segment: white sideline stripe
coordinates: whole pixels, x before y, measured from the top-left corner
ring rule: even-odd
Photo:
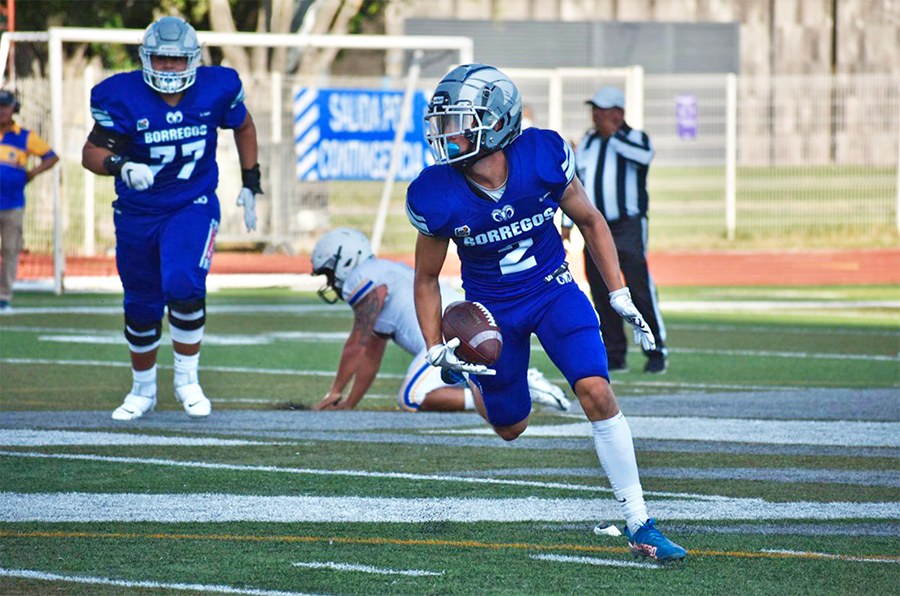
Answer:
[[[605,493],[612,493],[611,489],[590,485],[502,479],[387,472],[376,472],[349,470],[330,470],[212,463],[208,462],[186,461],[78,454],[53,454],[38,452],[0,451],[0,456],[51,459],[94,461],[114,463],[160,465],[178,467],[258,472],[271,472],[328,476],[401,479],[421,481],[454,482],[474,484],[524,486],[531,487]],[[729,499],[716,495],[705,495],[689,493],[677,493],[654,491],[644,491],[644,495],[666,497],[696,499],[706,501]]]
[[[338,571],[355,571],[367,573],[390,575],[419,576],[441,576],[445,574],[445,571],[436,572],[421,570],[396,570],[385,568],[379,568],[365,565],[355,564],[349,564],[330,562],[323,563],[315,562],[294,562],[292,566],[314,569],[326,569]]]
[[[847,561],[862,562],[889,563],[896,564],[900,563],[900,561],[892,560],[865,558],[855,557],[826,553],[802,551],[798,551],[783,549],[761,549],[760,552],[780,554],[797,555],[803,555],[829,559],[835,559]]]
[[[29,447],[41,446],[108,445],[127,446],[131,445],[184,446],[239,446],[262,445],[284,445],[290,443],[272,443],[259,441],[223,439],[213,438],[171,437],[126,433],[25,430],[14,429],[0,429],[0,445],[4,446]]]
[[[582,557],[547,554],[533,554],[528,557],[537,560],[557,562],[591,564],[589,565],[638,568],[651,569],[663,569],[660,565],[638,562],[624,561],[609,559],[602,559],[591,557]]]
[[[0,576],[27,579],[101,585],[108,585],[132,588],[163,589],[171,590],[205,592],[224,594],[233,594],[255,596],[316,596],[307,593],[241,588],[223,585],[190,584],[180,583],[167,583],[148,581],[120,580],[99,577],[83,576],[72,576],[29,570],[0,568]]]
[[[47,522],[54,523],[111,522],[202,523],[240,522],[298,523],[302,522],[353,523],[501,522],[588,522],[621,517],[620,504],[611,498],[408,498],[386,498],[351,496],[266,496],[200,493],[180,494],[96,493],[24,493],[2,492],[0,496],[0,522]],[[674,499],[654,500],[649,504],[655,518],[662,520],[778,520],[900,519],[900,502],[775,502],[757,498],[728,498],[714,501]]]
[[[827,421],[799,421],[687,417],[660,417],[629,415],[628,420],[634,438],[647,439],[738,442],[770,444],[788,444],[869,447],[900,447],[900,423],[889,422]],[[534,425],[527,427],[521,436],[536,437],[593,437],[592,427],[588,421],[570,424],[546,425]],[[466,429],[447,429],[418,431],[427,434],[493,435],[493,428],[480,428]]]

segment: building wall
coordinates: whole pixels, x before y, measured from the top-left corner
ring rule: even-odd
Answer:
[[[401,17],[428,18],[491,19],[498,21],[529,20],[600,21],[740,22],[741,74],[776,74],[831,73],[833,40],[832,13],[837,11],[836,73],[900,73],[900,1],[896,0],[399,0]]]

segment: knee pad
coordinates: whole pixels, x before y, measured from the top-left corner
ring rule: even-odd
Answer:
[[[149,352],[157,348],[160,343],[162,326],[161,321],[146,323],[140,323],[126,316],[124,333],[128,344],[131,351],[135,353],[144,353]]]
[[[205,321],[205,297],[196,300],[182,301],[169,301],[168,306],[168,315],[170,327],[170,334],[173,341],[184,344],[195,344],[201,341],[203,337]]]

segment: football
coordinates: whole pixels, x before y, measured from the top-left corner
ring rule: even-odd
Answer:
[[[459,301],[449,305],[444,312],[442,322],[442,331],[446,342],[458,337],[460,343],[455,352],[458,358],[470,363],[490,366],[496,363],[500,356],[503,343],[501,332],[492,315],[483,305],[477,302],[465,301]]]

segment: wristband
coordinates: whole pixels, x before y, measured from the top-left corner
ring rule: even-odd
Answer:
[[[113,154],[104,159],[103,164],[109,174],[116,177],[119,177],[123,166],[130,161],[127,157],[120,155]]]
[[[260,169],[259,164],[255,164],[252,168],[246,169],[242,169],[242,185],[250,190],[255,194],[264,194],[261,188],[260,181]]]

